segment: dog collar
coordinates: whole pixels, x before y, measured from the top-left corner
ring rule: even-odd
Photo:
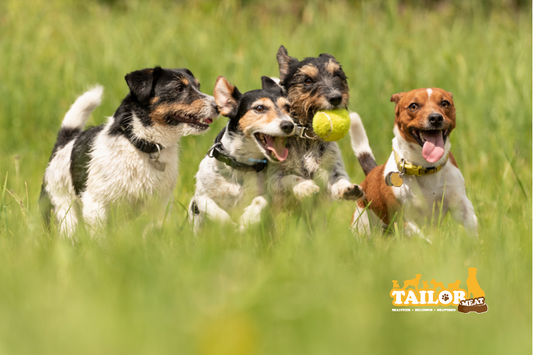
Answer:
[[[129,129],[121,125],[120,128],[121,131],[124,135],[136,148],[142,152],[150,154],[158,152],[165,148],[159,144],[155,143],[151,143],[135,136],[130,127]]]
[[[313,130],[309,127],[304,126],[296,124],[294,126],[293,135],[294,135],[300,138],[306,139],[310,139],[314,140],[318,139],[318,137]]]
[[[223,145],[221,141],[222,137],[226,130],[225,126],[217,136],[215,140],[214,144],[209,150],[206,155],[206,156],[214,158],[219,161],[224,163],[234,169],[241,171],[250,171],[259,172],[263,170],[267,166],[268,162],[266,159],[256,160],[248,159],[257,163],[256,164],[250,165],[242,163],[238,161],[233,157],[231,155]]]
[[[447,163],[448,159],[448,153],[445,159],[439,166],[432,167],[428,167],[418,166],[406,161],[402,158],[400,158],[396,151],[392,149],[393,150],[398,171],[402,174],[422,176],[420,175],[427,175],[435,173],[441,170],[443,166]]]

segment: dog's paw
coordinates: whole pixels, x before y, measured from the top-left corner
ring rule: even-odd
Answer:
[[[295,186],[294,185],[293,191],[296,197],[300,200],[310,196],[319,192],[320,188],[316,185],[314,181],[310,180],[304,180]]]
[[[357,200],[363,197],[364,197],[364,192],[360,186],[356,184],[352,184],[344,189],[342,193],[342,199],[349,200]]]

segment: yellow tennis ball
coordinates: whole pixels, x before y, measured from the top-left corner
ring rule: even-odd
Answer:
[[[313,130],[319,137],[326,141],[336,141],[341,139],[348,133],[351,123],[348,111],[344,109],[334,109],[336,110],[324,111],[320,111],[316,113],[313,119]]]

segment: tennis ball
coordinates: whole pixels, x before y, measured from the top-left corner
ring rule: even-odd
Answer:
[[[324,111],[320,111],[316,113],[313,119],[313,130],[319,137],[326,141],[336,141],[341,139],[348,133],[351,122],[348,111],[344,109],[334,109],[336,110]]]

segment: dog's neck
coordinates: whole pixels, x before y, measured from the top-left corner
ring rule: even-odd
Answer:
[[[266,160],[263,154],[252,137],[246,137],[243,133],[234,130],[228,125],[221,140],[221,143],[234,159],[243,164],[252,165],[261,160]]]
[[[400,158],[402,158],[414,165],[422,166],[426,168],[430,167],[439,166],[443,164],[446,160],[448,156],[451,146],[451,144],[448,138],[445,144],[445,152],[441,158],[435,163],[431,163],[425,160],[422,154],[422,147],[417,143],[413,142],[409,142],[403,138],[399,131],[397,126],[395,124],[394,129],[394,133],[395,137],[392,141],[392,146]]]

